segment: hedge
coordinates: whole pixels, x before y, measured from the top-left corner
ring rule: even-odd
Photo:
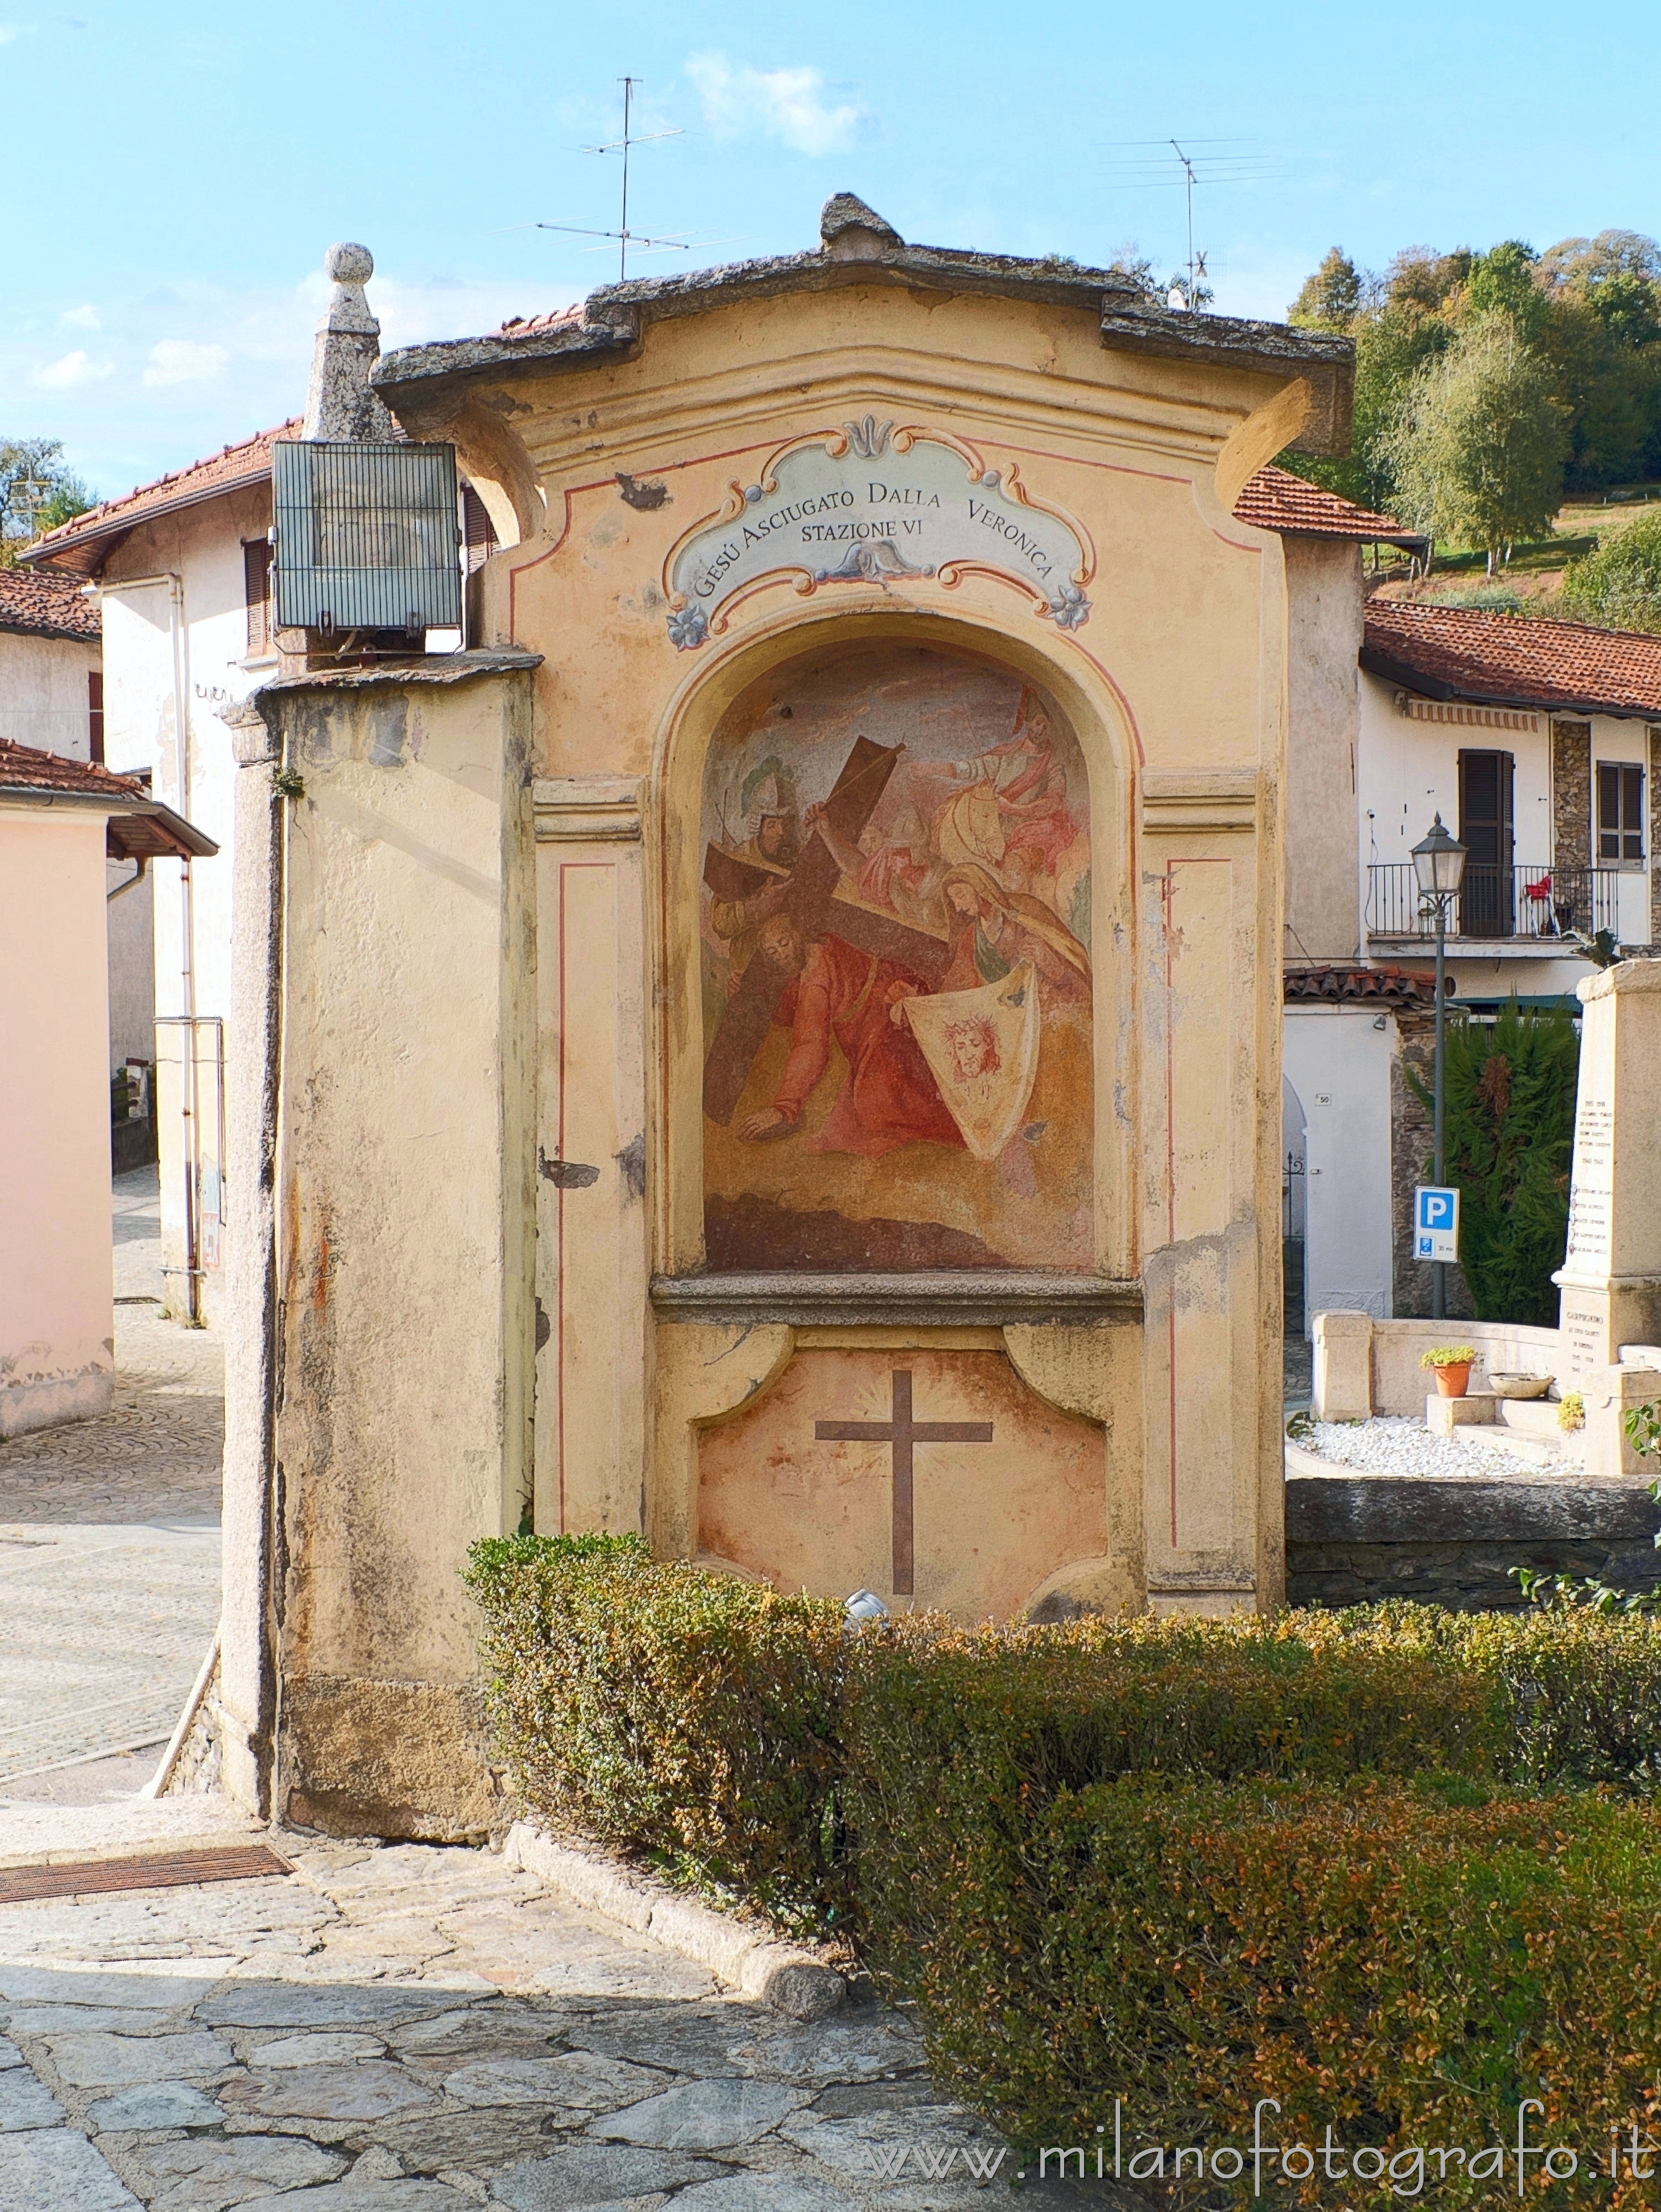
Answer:
[[[1495,2127],[1512,2090],[1542,2077],[1589,2122],[1661,2075],[1661,2026],[1647,1959],[1661,1930],[1652,1792],[1661,1751],[1661,1628],[1581,1608],[1474,1617],[1402,1605],[1228,1620],[1128,1620],[964,1631],[928,1616],[849,1633],[839,1607],[651,1558],[640,1539],[517,1539],[476,1546],[469,1581],[484,1608],[485,1667],[496,1735],[520,1796],[551,1826],[645,1857],[684,1881],[753,1897],[798,1930],[849,1929],[885,1985],[917,2003],[937,2071],[1022,2143],[1101,2120],[1102,2098],[1124,2097],[1162,2142],[1232,2127],[1260,2094],[1378,2143],[1433,2124]]]
[[[1413,2147],[1514,2144],[1521,2100],[1541,2099],[1530,2137],[1577,2148],[1583,2165],[1607,2158],[1610,2132],[1655,2125],[1661,2033],[1661,1813],[1594,1795],[1521,1801],[1469,1783],[1220,1786],[1137,1778],[1062,1795],[1031,1822],[1019,1883],[968,1833],[910,1977],[935,2075],[1025,2145],[1094,2145],[1120,2099],[1123,2156],[1141,2179],[1183,2145],[1250,2145],[1257,2100],[1277,2100],[1266,2138],[1284,2146],[1364,2145],[1390,2159],[1409,2196]],[[1270,2200],[1335,2201],[1297,2161],[1263,2174]],[[1496,2182],[1435,2175],[1424,2193],[1451,2205],[1481,2198]],[[1644,2184],[1594,2189],[1602,2202],[1652,2202]],[[1397,2202],[1390,2182],[1370,2191],[1350,2185],[1341,2203]]]
[[[845,1655],[840,1607],[653,1559],[640,1537],[524,1537],[476,1544],[467,1579],[484,1611],[482,1653],[495,1735],[520,1797],[556,1831],[641,1855],[678,1878],[749,1894],[793,1927],[828,1922],[835,1914],[833,1786],[841,1769],[841,1680]]]

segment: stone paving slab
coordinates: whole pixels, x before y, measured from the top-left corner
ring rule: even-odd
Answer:
[[[480,2204],[555,2212],[962,2212],[986,2193],[974,2166],[998,2168],[999,2143],[978,2120],[941,2103],[928,2078],[919,2038],[900,2014],[872,2006],[804,2027],[765,2011],[650,1940],[558,1905],[497,1856],[459,1849],[338,1844],[285,1833],[271,1838],[297,1869],[288,1879],[0,1906],[0,2112],[16,2115],[0,2142],[0,2203],[6,2212],[229,2212],[234,2205],[310,2212],[455,2212]]]
[[[123,1747],[167,1742],[215,1632],[220,1608],[220,1538],[216,1527],[35,1524],[0,1528],[0,1597],[8,1630],[0,1648],[0,1791],[17,1791],[30,1776]]]

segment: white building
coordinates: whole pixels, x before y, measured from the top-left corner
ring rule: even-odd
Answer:
[[[45,535],[26,555],[44,583],[63,577],[91,587],[102,617],[106,757],[113,769],[149,777],[152,790],[218,845],[216,858],[157,864],[152,920],[154,994],[144,1018],[153,1028],[159,1117],[163,1261],[170,1314],[215,1320],[223,1302],[224,1041],[230,1006],[234,765],[229,730],[220,716],[281,670],[271,599],[272,451],[279,441],[400,434],[377,402],[368,402],[362,422],[318,416],[326,395],[318,374],[331,343],[349,349],[362,396],[378,351],[378,330],[361,289],[374,264],[362,247],[333,248],[329,273],[350,276],[350,295],[338,285],[320,327],[308,412],[96,508]],[[476,571],[497,543],[481,500],[465,487],[458,523],[464,571]]]
[[[94,587],[90,602],[101,613],[105,760],[114,771],[145,778],[155,795],[200,828],[220,848],[213,859],[155,860],[149,958],[154,978],[150,1014],[159,1114],[163,1255],[170,1313],[214,1317],[222,1283],[222,1040],[230,994],[232,762],[229,734],[217,713],[277,671],[268,617],[271,450],[277,438],[299,434],[291,422],[81,515],[41,538],[27,557],[42,571]]]
[[[72,576],[0,567],[0,742],[48,751],[61,758],[93,766],[103,765],[106,756],[100,619],[98,607]],[[116,1170],[155,1157],[149,1070],[155,1049],[151,878],[146,864],[111,860],[106,878],[108,1071],[113,1076],[131,1068],[135,1075],[134,1118],[114,1129]]]
[[[1421,956],[1434,925],[1420,913],[1409,854],[1437,812],[1468,849],[1463,888],[1454,914],[1450,957],[1461,1003],[1565,996],[1587,971],[1584,940],[1606,931],[1615,944],[1646,948],[1660,934],[1652,859],[1657,813],[1655,769],[1661,764],[1661,639],[1468,609],[1374,599],[1366,609],[1360,703],[1360,894],[1370,958]]]
[[[1408,1075],[1428,1081],[1433,1027],[1434,920],[1419,896],[1410,854],[1438,815],[1468,849],[1463,888],[1449,916],[1447,970],[1452,1003],[1481,1018],[1509,1001],[1578,1008],[1573,986],[1594,969],[1589,951],[1649,950],[1661,933],[1661,881],[1654,873],[1661,747],[1661,639],[1445,605],[1357,596],[1346,666],[1336,619],[1301,633],[1320,659],[1323,684],[1305,674],[1305,701],[1319,695],[1321,712],[1300,711],[1294,653],[1288,820],[1284,1093],[1289,1329],[1303,1313],[1343,1307],[1382,1316],[1427,1310],[1428,1273],[1409,1259],[1409,1206],[1430,1148],[1429,1119]],[[1348,730],[1338,702],[1350,694]]]

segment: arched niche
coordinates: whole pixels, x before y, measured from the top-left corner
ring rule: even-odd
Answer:
[[[1125,1094],[1130,939],[1123,747],[1108,702],[998,632],[894,617],[805,624],[715,669],[685,697],[667,738],[660,780],[661,1120],[660,1267],[665,1273],[911,1273],[962,1269],[1129,1273],[1123,1130],[1110,1101]]]

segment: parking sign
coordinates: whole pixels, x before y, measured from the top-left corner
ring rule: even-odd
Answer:
[[[1459,1192],[1455,1188],[1419,1185],[1415,1189],[1415,1257],[1421,1261],[1454,1262],[1457,1260]]]

